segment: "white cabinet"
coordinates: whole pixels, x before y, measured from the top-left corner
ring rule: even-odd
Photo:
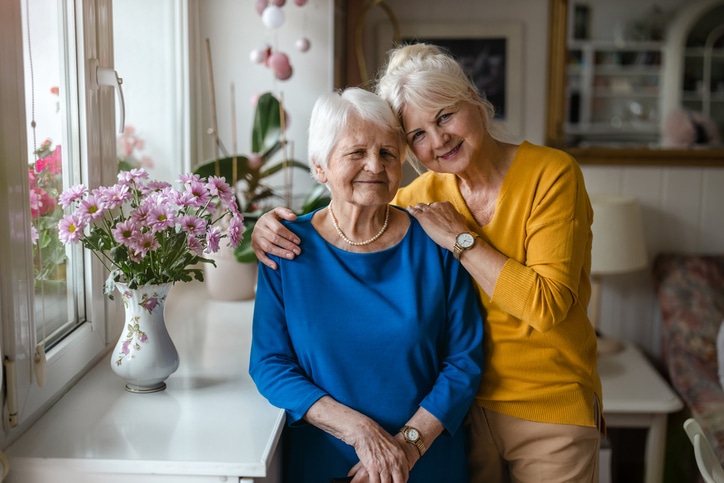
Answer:
[[[695,25],[688,37],[684,52],[682,79],[682,89],[681,98],[683,107],[689,110],[702,113],[705,117],[712,117],[720,127],[724,125],[724,24],[712,27],[699,25]],[[724,22],[724,9],[719,9],[719,21]]]
[[[618,144],[622,143],[644,144],[656,142],[658,138],[661,109],[660,102],[664,56],[663,45],[658,42],[626,42],[622,43],[582,41],[569,42],[568,56],[566,98],[567,102],[566,121],[564,129],[568,145],[606,144],[615,139]]]
[[[689,4],[677,14],[667,33],[667,62],[665,70],[665,78],[663,111],[665,115],[682,108],[705,118],[711,118],[718,127],[720,133],[724,133],[724,0],[699,0]]]

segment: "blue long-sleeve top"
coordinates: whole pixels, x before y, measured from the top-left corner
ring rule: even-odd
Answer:
[[[273,405],[285,409],[289,425],[305,425],[301,419],[314,403],[325,394],[370,417],[392,434],[396,433],[421,406],[437,418],[445,428],[444,437],[439,437],[423,459],[432,463],[436,453],[443,457],[445,447],[453,438],[478,390],[482,363],[483,312],[469,275],[450,253],[433,242],[414,218],[410,217],[410,226],[404,238],[393,247],[373,253],[353,253],[336,248],[318,235],[311,222],[313,213],[300,217],[289,226],[303,241],[303,254],[292,261],[272,257],[280,268],[272,270],[260,263],[254,314],[250,373],[259,390]],[[330,443],[347,454],[352,465],[357,461],[352,448],[339,441]],[[318,429],[317,438],[336,439]]]

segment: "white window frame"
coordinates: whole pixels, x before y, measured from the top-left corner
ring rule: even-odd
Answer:
[[[8,446],[70,386],[107,352],[111,345],[109,339],[124,317],[119,301],[110,301],[102,292],[105,275],[99,263],[86,250],[84,263],[86,322],[47,353],[45,384],[39,388],[33,374],[35,342],[33,302],[34,297],[27,164],[27,125],[24,96],[21,0],[3,0],[0,4],[0,63],[4,72],[0,79],[0,184],[0,246],[0,358],[13,362],[0,378],[3,385],[10,379],[15,379],[15,397],[17,408],[17,425],[10,427],[7,401],[3,401],[3,425],[0,434],[0,448]],[[69,65],[77,65],[79,93],[77,101],[69,110],[76,108],[80,124],[79,130],[70,134],[80,141],[81,171],[82,181],[89,186],[108,185],[116,182],[115,110],[113,89],[108,87],[95,88],[95,72],[91,72],[92,59],[97,59],[100,66],[113,68],[113,54],[111,0],[59,0],[63,9],[76,26],[75,46],[66,47]],[[27,212],[27,217],[17,216]]]

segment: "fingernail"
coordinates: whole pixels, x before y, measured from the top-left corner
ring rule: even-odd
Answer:
[[[287,259],[292,260],[294,258],[294,254],[287,254],[286,257]]]

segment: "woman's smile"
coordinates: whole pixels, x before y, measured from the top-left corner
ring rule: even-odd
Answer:
[[[457,154],[461,149],[463,143],[461,142],[451,150],[444,154],[438,157],[444,160],[449,160],[455,157]]]

